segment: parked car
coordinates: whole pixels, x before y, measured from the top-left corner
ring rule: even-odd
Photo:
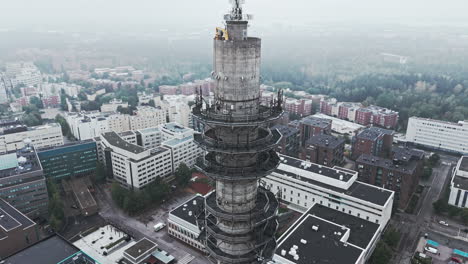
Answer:
[[[456,257],[452,257],[451,256],[450,261],[457,263],[463,263],[462,260]]]
[[[444,221],[439,221],[439,224],[446,226],[448,226],[448,223]]]
[[[431,253],[436,254],[438,253],[438,249],[428,246],[427,246],[423,249],[426,251]]]
[[[160,222],[158,223],[154,226],[154,231],[157,232],[164,228],[166,225],[165,223]]]

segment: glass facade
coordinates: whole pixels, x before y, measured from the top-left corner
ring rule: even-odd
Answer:
[[[97,150],[95,142],[88,142],[86,143],[81,143],[52,149],[39,152],[38,155],[40,162],[43,168],[44,176],[49,179],[59,180],[64,178],[82,175],[89,175],[95,172],[98,160]]]

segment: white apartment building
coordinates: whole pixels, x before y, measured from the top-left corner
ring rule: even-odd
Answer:
[[[64,144],[62,132],[61,127],[58,123],[52,123],[50,124],[26,128],[28,130],[15,133],[7,134],[0,134],[0,153],[4,153],[15,150],[22,149],[25,145],[24,141],[26,140],[30,141],[33,146],[37,149],[52,147],[56,146],[60,146]]]
[[[38,68],[31,62],[22,62],[18,63],[6,63],[6,71],[7,75],[10,79],[12,86],[14,87],[19,84],[22,84],[26,86],[34,86],[39,87],[42,83],[42,76]]]
[[[462,156],[459,161],[456,168],[454,169],[450,187],[450,194],[448,202],[451,205],[463,208],[468,208],[468,200],[467,202],[468,196],[468,156]]]
[[[127,116],[122,114],[116,113],[102,113],[95,111],[97,112],[77,113],[68,113],[65,117],[70,127],[71,132],[77,140],[82,140],[91,139],[100,136],[102,133],[112,131],[119,133],[129,130],[129,126]]]
[[[78,96],[78,95],[83,87],[79,85],[62,82],[63,83],[43,83],[41,87],[41,91],[46,95],[59,95],[63,89],[65,94],[69,96],[74,97]]]
[[[194,141],[193,135],[194,131],[191,129],[181,126],[176,123],[168,123],[160,127],[162,134],[163,141],[162,146],[170,149],[172,154],[173,164],[173,170],[175,171],[181,163],[185,163],[187,166],[192,167],[196,162],[197,158],[204,154],[204,152]]]
[[[9,84],[7,84],[6,76],[5,78],[0,72],[0,102],[1,104],[6,103],[8,102],[7,87],[9,87]]]
[[[199,194],[191,198],[171,211],[170,212],[168,218],[168,233],[172,236],[201,251],[206,252],[203,244],[198,238],[201,232],[198,226],[197,221],[197,216],[204,208],[205,197]]]
[[[458,123],[454,123],[430,119],[411,117],[409,120],[406,133],[406,141],[415,144],[442,150],[464,154],[468,154],[468,121],[459,121]]]
[[[128,106],[128,103],[118,99],[114,99],[107,103],[102,105],[100,110],[102,111],[100,112],[117,112],[117,110],[119,106],[125,108],[129,107]]]
[[[161,125],[166,123],[166,114],[164,110],[160,108],[157,108],[149,106],[138,106],[134,116],[129,116],[129,125],[131,130],[137,130],[154,127]]]
[[[138,145],[139,145],[145,148],[155,148],[161,145],[162,141],[163,141],[162,134],[161,130],[159,128],[155,127],[153,128],[148,128],[139,130],[135,132],[136,134],[137,141]]]
[[[194,96],[176,95],[165,95],[164,100],[160,100],[160,98],[156,98],[155,102],[156,106],[158,106],[165,111],[169,119],[169,122],[175,122],[180,124],[186,127],[189,127],[191,123],[191,109],[188,104],[190,101],[194,101]]]
[[[104,158],[107,168],[112,171],[115,180],[126,188],[142,189],[148,184],[152,182],[157,178],[167,178],[172,172],[171,151],[166,148],[162,147],[151,149],[146,149],[140,146],[133,144],[127,142],[114,132],[108,132],[101,135],[101,142],[104,153]]]
[[[358,172],[338,167],[332,168],[281,155],[281,162],[275,172],[263,179],[265,186],[278,196],[284,203],[288,203],[290,207],[300,212],[304,212],[314,204],[316,203],[335,210],[381,225],[385,227],[391,216],[395,192],[357,181],[358,176]]]

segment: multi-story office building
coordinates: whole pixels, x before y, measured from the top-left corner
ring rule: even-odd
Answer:
[[[68,113],[65,117],[70,127],[71,133],[79,140],[85,140],[94,138],[100,136],[102,133],[112,131],[118,133],[130,130],[128,115],[125,115],[117,113],[102,113],[95,111],[96,112],[78,113]]]
[[[46,182],[40,162],[33,147],[28,146],[24,148],[0,156],[0,199],[1,197],[24,214],[33,219],[41,216],[46,217],[48,210],[48,198]]]
[[[385,226],[391,217],[394,195],[393,191],[388,190],[358,181],[358,172],[338,167],[331,168],[286,156],[281,156],[281,162],[277,170],[264,179],[265,186],[278,196],[283,202],[291,205],[298,211],[304,212],[315,203],[322,205],[341,212],[361,218],[365,220]]]
[[[44,175],[47,179],[60,180],[71,177],[80,176],[91,175],[95,173],[98,160],[97,148],[96,147],[96,142],[92,140],[88,140],[86,141],[76,142],[58,147],[55,147],[38,151],[38,157],[43,169]]]
[[[432,148],[446,151],[464,154],[468,153],[468,121],[459,121],[458,123],[454,123],[430,119],[411,117],[409,120],[406,133],[406,138],[407,142]]]
[[[155,148],[161,145],[162,141],[163,141],[161,129],[154,127],[152,128],[148,128],[136,131],[136,136],[137,140],[136,144],[143,147],[147,149]]]
[[[315,117],[306,117],[302,119],[301,119],[299,123],[299,128],[301,136],[301,146],[304,146],[305,142],[311,138],[311,137],[322,134],[331,134],[332,121],[328,119],[323,119]]]
[[[393,143],[394,131],[375,127],[371,127],[365,129],[360,132],[353,138],[352,147],[352,158],[355,159],[359,158],[360,155],[364,154],[387,157],[390,155],[391,148]]]
[[[205,153],[197,144],[195,144],[193,135],[181,138],[175,138],[167,140],[162,142],[162,146],[170,149],[172,155],[173,169],[175,172],[181,163],[183,163],[189,167],[195,165],[197,159]]]
[[[300,148],[300,130],[297,128],[293,126],[281,125],[276,125],[271,128],[272,130],[276,129],[281,133],[282,137],[279,143],[276,148],[277,152],[285,155],[294,156],[298,156]]]
[[[392,154],[389,159],[382,158],[367,154],[363,154],[356,160],[356,165],[359,172],[359,180],[364,182],[391,190],[395,191],[395,197],[396,205],[403,210],[408,204],[419,183],[420,176],[422,175],[423,170],[424,152],[422,151],[398,147],[392,150]]]
[[[331,167],[343,164],[344,158],[344,152],[345,140],[334,136],[322,134],[322,135],[313,136],[307,141],[302,151],[302,159],[310,161],[310,162]]]
[[[149,106],[138,106],[133,116],[129,116],[130,128],[132,130],[138,130],[148,128],[156,127],[166,123],[166,112],[162,109]]]
[[[0,236],[0,260],[35,243],[39,240],[39,232],[37,224],[30,219],[4,200],[0,198],[0,225],[1,229]]]
[[[468,204],[467,200],[468,196],[468,156],[464,156],[459,159],[457,166],[453,172],[450,188],[450,194],[448,203],[454,206],[464,208],[468,208]]]
[[[12,129],[12,128],[9,129],[0,134],[0,153],[4,153],[20,149],[25,146],[25,142],[30,143],[37,149],[45,148],[50,147],[59,146],[64,144],[61,127],[58,123],[51,123],[46,125],[31,127],[27,127],[19,125]]]
[[[204,209],[205,197],[200,195],[196,195],[174,209],[169,212],[168,221],[168,233],[172,236],[197,249],[206,252],[205,248],[203,243],[198,239],[201,233],[201,231],[197,222],[197,217]]]
[[[272,263],[277,264],[343,263],[350,264],[364,264],[371,256],[383,231],[383,226],[375,223],[364,220],[358,217],[329,208],[318,204],[315,204],[305,213],[280,237]]]
[[[172,165],[171,152],[168,148],[161,147],[150,149],[146,149],[138,145],[129,143],[124,140],[115,132],[108,132],[101,135],[101,142],[104,153],[104,159],[107,169],[112,172],[114,179],[126,188],[142,189],[148,184],[152,182],[157,178],[165,178],[172,173]]]

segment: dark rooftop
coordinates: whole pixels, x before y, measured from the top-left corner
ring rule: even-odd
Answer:
[[[4,260],[6,264],[23,264],[27,263],[50,264],[59,264],[86,263],[91,264],[95,263],[94,260],[82,252],[72,244],[59,236],[55,235],[36,243],[8,257]]]
[[[333,148],[333,149],[345,143],[345,141],[343,138],[339,138],[334,136],[324,134],[320,134],[312,137],[306,142],[306,145],[311,145],[318,146],[322,147]]]
[[[460,170],[467,171],[468,171],[468,156],[464,156],[463,158],[462,156],[462,160],[460,166]]]
[[[285,125],[281,125],[277,124],[270,129],[274,130],[272,129],[277,129],[282,135],[282,136],[286,138],[289,137],[293,136],[299,133],[299,129],[297,129],[297,128]]]
[[[315,204],[308,212],[308,214],[314,215],[339,225],[345,226],[350,229],[351,229],[351,233],[348,239],[348,242],[362,248],[367,248],[372,240],[372,239],[379,228],[379,224],[364,220],[364,219],[341,212],[332,209],[318,204]]]
[[[130,256],[134,259],[138,259],[145,255],[152,253],[150,251],[155,249],[157,246],[157,244],[153,242],[146,238],[143,238],[135,244],[126,250],[125,249],[124,253],[129,255]]]
[[[402,173],[409,174],[413,174],[417,167],[417,161],[411,160],[406,162],[402,162],[398,160],[392,160],[374,156],[372,155],[366,154],[362,154],[356,161],[357,163],[366,164],[371,166],[375,166],[389,170],[397,171]]]
[[[393,135],[395,131],[386,129],[375,127],[370,127],[361,131],[356,137],[360,139],[365,139],[374,140],[382,136],[387,135]]]
[[[8,157],[8,162],[14,162],[14,155],[11,154],[16,154],[17,166],[1,169],[6,164],[0,164],[0,178],[2,178],[31,172],[41,170],[41,167],[37,156],[35,150],[31,147],[26,147],[16,151],[9,152],[6,154],[0,156],[6,158]],[[2,161],[6,163],[7,161]]]
[[[302,124],[305,124],[311,126],[323,128],[327,128],[328,127],[332,124],[332,120],[331,119],[327,119],[310,116],[309,116],[300,120],[301,125]]]
[[[132,131],[123,131],[125,132],[118,133],[118,135],[123,137],[124,136],[128,136],[136,134]]]
[[[319,264],[326,263],[330,264],[355,263],[362,257],[363,250],[358,247],[367,248],[378,230],[379,225],[364,220],[317,204],[315,204],[309,211],[301,216],[288,230],[280,239],[278,248],[276,250],[276,255],[285,258],[293,263],[300,264]],[[296,246],[295,253],[290,250]],[[349,238],[346,239],[347,232],[349,232]],[[298,254],[295,260],[293,254]],[[317,228],[314,231],[313,227]]]
[[[453,183],[454,187],[465,190],[468,190],[468,178],[459,176],[454,176]]]
[[[143,147],[133,144],[127,142],[120,137],[117,133],[113,132],[107,132],[102,135],[110,144],[114,146],[136,154],[138,154],[144,152],[145,150]]]
[[[33,225],[35,225],[35,223],[11,205],[2,199],[0,199],[0,226],[6,233],[12,230],[20,227],[24,229]],[[0,232],[0,239],[2,235]]]
[[[425,153],[424,151],[410,148],[400,147],[394,147],[393,149],[392,147],[393,159],[396,160],[400,161],[417,160],[422,160],[424,157]]]
[[[197,218],[198,212],[203,209],[205,197],[198,195],[192,198],[183,204],[171,211],[170,214],[171,214],[180,218],[194,225],[197,225]],[[191,211],[191,216],[190,214]]]

